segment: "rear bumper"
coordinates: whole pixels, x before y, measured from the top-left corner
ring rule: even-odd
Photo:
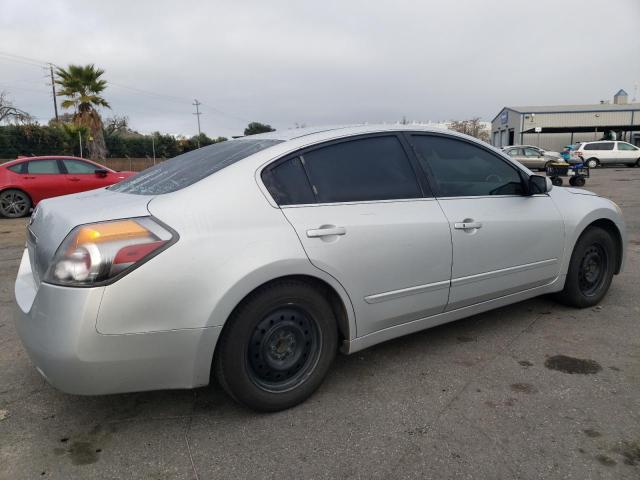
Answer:
[[[68,288],[43,283],[36,285],[31,270],[28,253],[25,249],[15,286],[16,308],[15,321],[18,333],[30,357],[38,370],[53,386],[67,393],[91,395],[162,389],[191,388],[208,384],[212,352],[222,327],[195,328],[120,335],[106,335],[96,332],[96,321],[105,287],[91,288]]]

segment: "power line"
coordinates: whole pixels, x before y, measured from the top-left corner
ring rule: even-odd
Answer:
[[[62,68],[55,63],[20,55],[0,51],[0,60],[5,60],[28,65],[52,70],[53,67]],[[109,81],[109,85],[115,86],[160,99],[183,104],[188,100],[186,98],[162,93],[155,92],[137,87],[134,87],[117,82]],[[199,105],[218,115],[233,119],[243,123],[248,123],[248,120],[239,116],[232,114],[211,106],[199,102]]]

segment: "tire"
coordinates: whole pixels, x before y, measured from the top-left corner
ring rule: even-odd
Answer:
[[[595,158],[590,158],[585,162],[588,168],[595,168],[599,166],[600,164],[599,160]]]
[[[640,157],[635,163],[635,165],[636,167],[640,167]]]
[[[573,177],[570,178],[569,182],[571,186],[580,187],[584,186],[586,182],[584,177],[580,175]]]
[[[558,177],[553,177],[552,180],[552,184],[555,186],[562,186],[563,182],[562,178]]]
[[[31,199],[29,197],[25,192],[17,189],[8,189],[0,192],[0,215],[9,218],[19,218],[28,215],[32,205]]]
[[[562,303],[578,308],[586,308],[598,304],[606,294],[610,286],[614,272],[617,255],[617,248],[614,240],[608,232],[598,227],[589,227],[579,238],[573,250],[567,275],[564,289],[556,295],[556,299]]]
[[[214,361],[214,371],[219,383],[231,397],[244,406],[262,412],[274,412],[292,407],[304,401],[320,386],[336,354],[338,345],[337,324],[333,310],[321,292],[300,280],[283,280],[271,283],[253,293],[240,304],[228,320],[217,346]]]

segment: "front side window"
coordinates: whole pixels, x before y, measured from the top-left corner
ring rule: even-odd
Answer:
[[[57,160],[53,159],[47,160],[28,161],[27,170],[29,174],[59,174],[60,172]]]
[[[637,148],[632,145],[627,143],[619,142],[618,145],[618,149],[622,151],[633,151],[638,150]]]
[[[525,156],[530,157],[539,157],[540,155],[540,153],[534,149],[530,148],[525,148],[524,151]]]
[[[411,139],[420,162],[426,170],[430,171],[438,187],[438,196],[445,197],[503,195],[523,195],[524,191],[520,174],[516,168],[487,150],[462,140],[440,136],[412,135]]]
[[[323,203],[422,198],[422,193],[410,162],[397,136],[378,136],[368,138],[347,141],[323,147],[304,153],[301,158],[318,202]]]
[[[214,144],[180,155],[147,169],[108,188],[113,191],[143,195],[155,195],[169,193],[179,190],[197,182],[232,164],[261,151],[282,142],[282,140],[266,139],[239,139]]]
[[[72,174],[94,174],[96,169],[101,168],[92,164],[78,160],[70,159],[63,159],[63,163],[66,169],[67,173]]]

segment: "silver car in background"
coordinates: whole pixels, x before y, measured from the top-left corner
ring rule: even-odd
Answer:
[[[545,170],[548,164],[561,159],[560,153],[556,152],[546,151],[536,147],[523,145],[521,146],[512,146],[503,148],[504,152],[528,168],[540,170]]]
[[[205,147],[157,165],[112,187],[43,201],[34,212],[28,227],[28,239],[15,284],[18,332],[38,371],[58,389],[79,395],[205,386],[214,375],[227,392],[240,403],[260,411],[275,411],[299,404],[320,385],[338,350],[349,354],[387,340],[543,294],[556,293],[559,300],[579,308],[592,306],[602,299],[623,262],[627,235],[620,210],[613,202],[584,190],[553,188],[545,177],[537,176],[497,149],[465,135],[425,128],[387,125],[291,130],[247,137]]]

